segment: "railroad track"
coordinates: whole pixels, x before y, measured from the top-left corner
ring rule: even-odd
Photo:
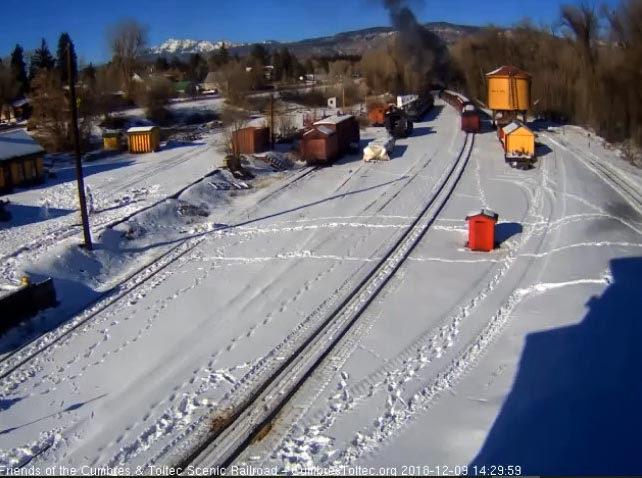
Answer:
[[[10,376],[22,366],[68,336],[81,326],[85,325],[98,316],[103,311],[149,281],[159,273],[194,249],[208,237],[204,234],[197,237],[187,238],[183,240],[129,275],[118,284],[101,294],[90,303],[83,305],[81,309],[72,314],[73,318],[53,330],[40,335],[32,339],[26,344],[0,360],[0,381]],[[318,169],[317,167],[307,167],[296,173],[292,179],[274,191],[264,197],[270,197],[291,186]],[[235,225],[219,227],[216,231],[228,230],[245,224],[240,223]],[[241,213],[239,217],[243,217],[245,213]]]
[[[26,252],[45,250],[63,240],[78,234],[82,231],[81,224],[72,220],[65,225],[46,231],[46,237],[40,236],[23,244],[17,249],[0,256],[0,264],[10,259],[18,256]],[[90,217],[90,224],[92,235],[97,235],[102,231],[112,227],[130,218],[134,215],[154,207],[169,198],[175,198],[185,190],[199,182],[204,178],[199,178],[173,194],[140,208],[135,209],[127,214],[124,219],[118,214],[111,213],[103,214],[100,211]],[[147,171],[113,191],[111,195],[124,190],[146,179],[152,177],[160,171],[169,168],[173,168],[195,158],[178,153],[169,162],[165,162],[162,166]],[[129,204],[122,207],[132,206]]]
[[[175,469],[185,470],[189,466],[214,468],[229,466],[258,435],[269,431],[271,422],[321,363],[333,350],[342,337],[346,335],[400,267],[434,222],[449,200],[462,176],[473,149],[474,135],[467,134],[463,146],[451,168],[443,174],[434,193],[416,218],[372,270],[348,295],[323,322],[279,367],[270,377],[251,394],[232,408],[222,402],[220,409],[225,411],[222,416],[210,417],[207,430],[201,429],[202,437],[197,437],[197,443],[182,457],[168,457]]]
[[[583,156],[569,147],[564,145],[547,134],[543,134],[544,137],[557,146],[567,151],[584,164],[608,184],[633,207],[636,211],[642,215],[642,195],[637,191],[638,186],[634,184],[608,163],[599,159],[591,153],[594,157]]]

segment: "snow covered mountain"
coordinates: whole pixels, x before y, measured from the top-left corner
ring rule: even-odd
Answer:
[[[158,55],[176,55],[196,53],[208,53],[219,49],[224,45],[228,48],[238,47],[244,45],[241,43],[237,43],[225,41],[217,41],[213,42],[204,40],[178,39],[170,38],[160,45],[151,47],[150,49],[150,53]]]
[[[392,35],[397,34],[392,27],[372,27],[364,29],[339,33],[329,36],[307,39],[295,42],[281,42],[270,40],[262,42],[263,46],[274,48],[286,47],[301,57],[312,55],[361,54],[368,49],[376,47],[386,41]],[[151,47],[149,51],[149,57],[162,56],[184,56],[194,53],[208,53],[218,49],[224,44],[232,53],[245,54],[251,49],[253,43],[239,43],[224,41],[202,41],[187,39],[169,39],[160,45]],[[444,22],[433,22],[425,24],[428,30],[432,31],[446,44],[450,44],[467,35],[477,33],[482,27],[463,25],[457,25]]]

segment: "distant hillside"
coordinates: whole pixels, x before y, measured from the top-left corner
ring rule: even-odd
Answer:
[[[263,45],[269,48],[277,48],[286,47],[302,58],[314,55],[361,54],[367,50],[379,46],[391,36],[397,33],[392,27],[373,27],[365,29],[339,33],[329,36],[292,42],[264,41]],[[170,39],[160,45],[151,47],[147,56],[151,59],[161,56],[169,57],[176,56],[183,57],[193,53],[205,54],[218,49],[225,44],[232,54],[237,53],[242,55],[248,52],[253,44],[249,43],[237,43],[218,41],[191,40],[187,39],[182,40]],[[456,42],[460,38],[479,32],[483,27],[459,25],[442,22],[425,23],[427,28],[436,34],[444,43],[449,44]]]

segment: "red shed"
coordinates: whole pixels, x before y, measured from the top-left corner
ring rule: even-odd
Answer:
[[[269,149],[270,136],[268,127],[248,127],[233,131],[232,138],[234,148],[237,154],[250,154],[263,152]]]
[[[337,136],[338,150],[338,156],[349,153],[353,149],[359,149],[360,134],[359,125],[356,119],[353,115],[334,115],[314,123],[315,126],[324,126],[335,132]]]
[[[337,158],[338,154],[338,147],[337,134],[332,130],[325,126],[318,126],[304,133],[301,145],[301,158],[309,162],[330,162]]]
[[[498,220],[498,214],[491,210],[487,209],[483,209],[478,213],[473,213],[465,217],[469,225],[469,236],[468,247],[474,251],[489,251],[493,250],[495,241],[495,225]]]

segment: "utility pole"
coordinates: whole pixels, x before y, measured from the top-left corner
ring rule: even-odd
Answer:
[[[270,101],[269,105],[270,109],[270,141],[271,149],[274,149],[275,138],[274,131],[274,97],[272,93],[270,96]]]
[[[346,111],[345,91],[345,86],[342,81],[342,112],[345,113]]]
[[[93,247],[89,225],[86,201],[83,172],[81,158],[78,124],[77,102],[75,88],[75,79],[72,66],[72,61],[71,46],[69,42],[67,45],[67,61],[68,77],[70,93],[70,105],[72,120],[71,126],[75,151],[75,164],[78,194],[82,223],[84,238],[84,245],[86,249],[91,251]]]

